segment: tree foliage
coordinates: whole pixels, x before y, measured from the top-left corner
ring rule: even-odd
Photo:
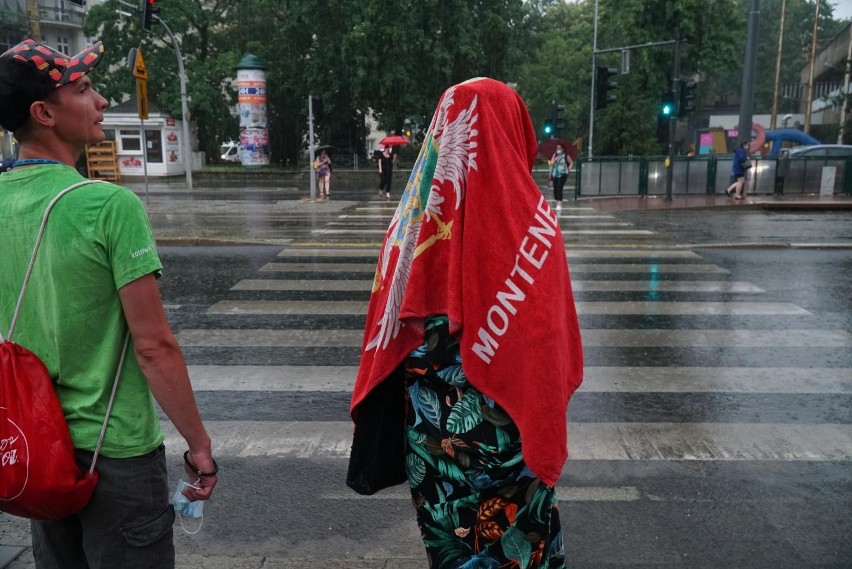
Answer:
[[[475,76],[488,76],[514,84],[526,101],[536,125],[542,124],[553,100],[567,105],[565,138],[585,137],[588,133],[595,1],[527,0],[368,0],[160,0],[160,16],[176,36],[186,64],[190,113],[197,128],[199,147],[213,157],[220,141],[237,137],[235,77],[237,64],[247,52],[258,56],[267,67],[269,129],[273,161],[291,164],[303,159],[307,140],[307,103],[309,96],[322,98],[325,115],[316,127],[320,141],[352,154],[363,152],[366,116],[371,112],[383,130],[400,131],[405,124],[425,129],[441,92],[450,85]],[[598,49],[613,48],[683,38],[681,76],[700,78],[699,98],[710,104],[731,104],[739,94],[746,37],[748,0],[599,0]],[[150,33],[141,32],[137,15],[127,18],[118,15],[118,0],[109,0],[91,9],[84,29],[88,35],[102,38],[108,47],[106,60],[94,78],[103,95],[118,103],[135,91],[126,60],[129,48],[141,45],[149,72],[149,96],[155,105],[176,117],[182,113],[175,50],[162,25],[155,25]],[[669,45],[631,50],[630,74],[618,76],[617,101],[595,115],[595,154],[657,153],[661,148],[654,138],[659,95],[670,88],[673,77],[673,47]],[[781,82],[795,82],[808,53],[815,0],[788,0]],[[768,112],[771,100],[781,0],[763,0],[755,112]],[[820,37],[829,40],[839,29],[827,0],[821,0]],[[597,55],[598,64],[618,67],[620,51]]]

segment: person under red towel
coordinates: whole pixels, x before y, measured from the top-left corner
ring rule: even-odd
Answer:
[[[405,440],[405,451],[391,460],[404,462],[404,477],[409,483],[431,568],[502,567],[512,560],[523,567],[554,569],[564,567],[564,550],[554,489],[567,456],[567,404],[582,381],[583,360],[580,334],[559,220],[530,175],[537,148],[535,132],[523,100],[511,88],[495,80],[478,78],[450,87],[442,95],[424,143],[381,248],[369,306],[359,368],[351,403],[356,443],[361,433],[376,433],[375,400],[389,386],[404,388],[405,412],[399,422],[384,426],[389,439]],[[366,479],[370,465],[353,444],[348,482]],[[373,444],[380,449],[385,443],[381,436]]]

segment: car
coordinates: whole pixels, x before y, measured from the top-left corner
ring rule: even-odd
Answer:
[[[234,141],[230,141],[221,145],[220,150],[221,154],[220,159],[227,162],[238,162],[241,160],[240,153],[240,144]]]
[[[852,145],[826,144],[820,144],[818,145],[806,145],[789,148],[781,149],[779,156],[784,157],[796,158],[803,157],[838,158],[845,158],[852,157]]]

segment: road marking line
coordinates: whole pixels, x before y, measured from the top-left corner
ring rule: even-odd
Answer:
[[[686,367],[586,366],[584,370],[585,379],[577,392],[584,393],[703,393],[852,394],[852,376],[848,368],[816,368]],[[351,392],[358,370],[357,366],[329,366],[191,365],[188,368],[194,391],[345,392]]]
[[[745,294],[764,293],[764,289],[745,282],[725,281],[652,281],[647,279],[628,281],[601,281],[572,279],[572,289],[576,292],[639,292],[728,293]],[[370,291],[373,284],[373,278],[337,280],[325,279],[242,279],[229,290],[241,291]]]
[[[656,235],[655,232],[648,230],[562,230],[563,235],[636,235],[647,236]],[[345,229],[332,229],[322,228],[311,230],[311,234],[318,235],[334,235],[365,234],[385,234],[388,229],[371,229],[367,228]]]
[[[836,393],[845,394],[852,393],[852,374],[848,368],[720,367],[697,367],[587,366],[584,371],[585,378],[578,391],[584,393],[607,392],[633,393],[650,392],[689,393],[693,392],[801,394]]]
[[[676,330],[630,329],[586,329],[581,333],[584,347],[704,347],[734,348],[739,347],[829,347],[846,348],[852,347],[852,334],[843,330],[788,329],[784,330],[734,330],[680,329]],[[187,347],[207,346],[260,347],[343,347],[360,348],[363,340],[363,331],[359,329],[352,330],[266,329],[183,329],[176,335],[180,344]]]
[[[313,257],[362,257],[376,260],[379,252],[380,244],[374,246],[370,244],[346,244],[345,248],[341,243],[322,243],[323,247],[314,246],[320,244],[305,244],[311,246],[291,246],[284,249],[277,255],[281,257],[292,257],[296,258]],[[591,258],[620,258],[683,259],[701,259],[700,255],[692,251],[684,250],[651,250],[629,249],[579,249],[571,248],[567,250],[570,259]]]
[[[630,486],[618,487],[609,487],[601,486],[589,487],[567,486],[569,480],[566,476],[565,482],[561,481],[557,485],[556,495],[559,502],[587,501],[600,502],[617,502],[636,501],[642,498],[638,488]],[[373,495],[361,495],[352,490],[335,492],[324,492],[319,495],[319,499],[330,500],[398,500],[411,501],[411,494],[407,482],[384,489]]]
[[[713,316],[750,315],[811,315],[809,311],[790,303],[776,302],[673,302],[651,301],[627,302],[589,302],[581,301],[575,303],[579,315],[690,315]],[[253,314],[286,315],[336,314],[345,315],[366,315],[368,301],[313,301],[227,300],[215,303],[208,310],[208,314],[237,315]]]
[[[594,273],[637,273],[658,276],[670,274],[729,274],[727,270],[712,264],[705,264],[627,263],[607,263],[603,264],[571,263],[571,274]],[[320,261],[314,263],[298,262],[273,262],[263,265],[258,271],[265,272],[281,272],[285,271],[298,272],[367,272],[374,273],[376,269],[375,263],[366,262],[360,263],[328,263]],[[569,251],[569,262],[572,255]]]
[[[852,425],[838,424],[698,423],[571,423],[569,427],[569,462],[581,460],[717,461],[852,461]],[[274,457],[304,459],[347,459],[352,442],[352,423],[348,421],[328,422],[284,422],[206,421],[205,425],[212,438],[214,455],[225,457]],[[166,437],[166,448],[177,456],[185,447],[185,443],[170,423],[163,424]]]

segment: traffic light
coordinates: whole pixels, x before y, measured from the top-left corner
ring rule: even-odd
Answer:
[[[674,93],[670,92],[662,93],[659,111],[659,116],[663,118],[675,118],[677,114],[676,102]]]
[[[324,110],[323,99],[316,97],[311,97],[311,104],[313,115],[314,121],[318,122],[322,121],[324,114]]]
[[[595,110],[599,110],[604,108],[609,104],[615,102],[616,96],[609,92],[617,87],[617,83],[611,79],[618,71],[616,68],[611,68],[604,66],[596,66],[595,95]]]
[[[549,118],[545,120],[544,124],[543,131],[545,135],[549,135],[553,134],[554,130],[554,125],[552,119]]]
[[[695,103],[696,95],[697,82],[693,80],[683,80],[679,82],[678,105],[678,112],[679,116],[684,116],[688,113],[694,111],[696,107]]]
[[[155,0],[141,0],[141,4],[140,8],[142,16],[142,29],[150,32],[154,17],[156,13]]]
[[[565,104],[556,104],[555,109],[555,119],[554,124],[557,131],[566,127],[565,112]]]

